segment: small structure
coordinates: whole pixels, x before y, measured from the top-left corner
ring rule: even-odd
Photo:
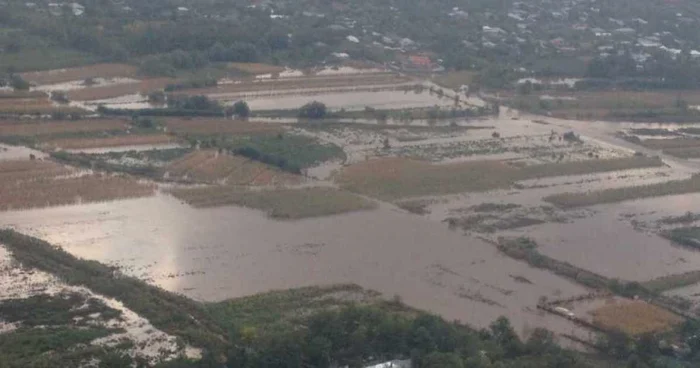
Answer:
[[[409,56],[409,60],[412,66],[412,67],[420,69],[430,69],[432,66],[432,60],[426,55],[418,54],[420,55],[413,55]]]
[[[412,363],[410,359],[408,360],[394,360],[374,365],[363,367],[366,368],[412,368]]]
[[[85,7],[78,3],[74,2],[70,4],[70,7],[72,12],[75,16],[79,16],[83,15],[85,11]]]

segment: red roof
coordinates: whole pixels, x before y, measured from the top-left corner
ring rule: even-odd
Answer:
[[[432,63],[431,59],[429,57],[420,55],[413,55],[409,57],[409,60],[415,65],[421,66],[425,66],[427,67],[431,65]]]

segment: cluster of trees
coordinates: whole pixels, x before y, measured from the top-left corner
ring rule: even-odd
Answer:
[[[326,105],[320,102],[316,101],[311,102],[306,104],[301,107],[298,112],[298,117],[304,119],[321,119],[326,117],[327,113],[327,109]]]
[[[573,353],[559,349],[549,331],[538,329],[524,342],[519,339],[507,319],[501,318],[491,324],[490,328],[478,331],[453,323],[447,322],[436,316],[420,313],[414,318],[378,307],[348,307],[341,310],[327,311],[312,315],[304,324],[304,328],[285,328],[262,331],[247,329],[235,330],[232,335],[237,347],[229,351],[227,361],[229,366],[247,368],[270,367],[325,367],[338,366],[361,367],[371,362],[375,363],[396,359],[411,359],[415,368],[482,368],[491,367],[534,368],[563,367],[572,368],[589,366]]]
[[[296,174],[301,174],[301,168],[297,165],[289,161],[287,158],[268,153],[263,152],[254,147],[249,146],[245,146],[233,150],[233,153],[253,160],[258,161],[274,166],[278,167],[283,170]]]
[[[615,87],[629,89],[662,89],[685,88],[696,88],[700,83],[700,60],[687,53],[681,54],[674,58],[663,52],[658,52],[642,63],[637,63],[629,53],[594,58],[588,65],[586,76],[593,79],[579,82],[576,87],[581,89],[588,88],[606,88]]]
[[[167,104],[169,109],[192,110],[215,111],[223,111],[221,105],[217,101],[209,99],[207,96],[201,95],[190,96],[184,95],[169,95],[167,99]]]
[[[11,73],[7,73],[5,74],[0,74],[0,87],[10,87],[17,91],[28,91],[31,86],[29,82],[22,78],[19,74]]]

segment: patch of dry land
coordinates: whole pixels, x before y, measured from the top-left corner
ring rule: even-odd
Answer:
[[[672,313],[661,308],[640,300],[634,301],[626,300],[624,301],[616,301],[610,304],[606,305],[591,312],[595,324],[607,330],[619,330],[630,336],[637,336],[648,333],[656,333],[668,331],[683,321],[682,318]]]
[[[325,187],[317,187],[297,189],[249,190],[227,186],[214,186],[171,190],[173,195],[195,207],[212,207],[228,205],[236,205],[261,210],[267,213],[270,217],[278,219],[297,219],[332,215],[375,208],[376,204],[366,199],[342,190]]]
[[[107,147],[133,146],[142,145],[152,145],[172,143],[176,141],[175,137],[163,134],[147,134],[143,135],[121,135],[108,137],[88,138],[64,138],[52,139],[42,142],[41,147],[49,149],[83,149]]]
[[[300,176],[285,172],[259,162],[242,157],[219,152],[215,150],[199,150],[191,153],[167,165],[164,170],[168,178],[187,182],[200,183],[222,183],[236,185],[276,185],[299,184],[302,178]]]
[[[473,191],[484,191],[507,188],[513,185],[516,181],[546,177],[587,174],[591,173],[660,166],[664,164],[658,158],[630,157],[630,158],[554,163],[527,166],[522,168],[509,165],[503,161],[489,160],[447,164],[433,164],[422,161],[394,158],[371,160],[352,165],[346,168],[336,177],[336,181],[344,188],[374,197],[389,200],[430,195],[439,195]]]
[[[39,120],[38,121],[26,120],[0,120],[0,135],[5,136],[22,136],[24,137],[66,133],[93,132],[123,130],[128,122],[123,120],[113,119],[85,119],[87,120],[67,121]]]
[[[134,66],[125,64],[96,64],[81,67],[44,71],[22,73],[21,76],[25,79],[36,84],[52,84],[100,77],[104,78],[127,77],[132,77],[137,76],[138,68]]]
[[[96,202],[127,198],[135,198],[153,195],[155,191],[155,185],[141,183],[128,177],[82,173],[50,161],[0,161],[0,210],[5,211],[10,210],[56,206],[78,203]]]
[[[174,83],[176,79],[168,78],[148,78],[137,82],[117,84],[112,85],[88,87],[79,89],[72,90],[67,93],[68,98],[73,101],[89,101],[100,100],[135,94],[147,94],[164,88],[169,84]]]
[[[259,63],[251,63],[233,62],[228,64],[229,68],[244,72],[245,73],[256,75],[265,74],[270,74],[281,73],[286,69],[284,67],[275,65]]]
[[[48,96],[45,95],[41,97],[4,98],[0,98],[0,113],[13,114],[50,114],[60,112],[68,114],[71,113],[81,113],[86,111],[77,107],[67,106],[61,106],[55,105],[49,100]]]
[[[173,118],[166,121],[165,125],[169,131],[174,133],[197,134],[207,135],[212,134],[226,134],[239,135],[262,134],[276,134],[285,130],[278,125],[259,122],[253,122],[240,120],[201,118],[193,118],[189,119],[183,118]]]
[[[190,89],[178,92],[182,94],[195,95],[208,95],[215,98],[219,95],[236,94],[248,94],[263,91],[273,91],[273,94],[280,94],[289,93],[292,89],[294,93],[298,93],[297,89],[327,89],[343,87],[360,86],[388,86],[406,83],[412,80],[408,77],[399,75],[394,73],[385,72],[381,73],[346,75],[326,76],[309,76],[293,78],[289,78],[271,79],[264,82],[257,81],[253,81],[231,84],[224,84],[214,87]]]
[[[700,175],[694,175],[693,177],[683,180],[677,180],[654,184],[601,190],[582,193],[566,193],[551,195],[544,198],[544,201],[551,203],[564,208],[571,208],[589,206],[600,204],[619,202],[636,199],[689,193],[700,192]]]

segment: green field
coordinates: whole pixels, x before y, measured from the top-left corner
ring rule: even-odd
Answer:
[[[211,207],[229,205],[235,205],[262,210],[271,217],[277,219],[298,219],[331,215],[375,208],[376,204],[359,196],[343,191],[331,188],[276,189],[272,190],[248,190],[227,186],[214,186],[197,188],[175,189],[171,191],[173,195],[196,207]]]

